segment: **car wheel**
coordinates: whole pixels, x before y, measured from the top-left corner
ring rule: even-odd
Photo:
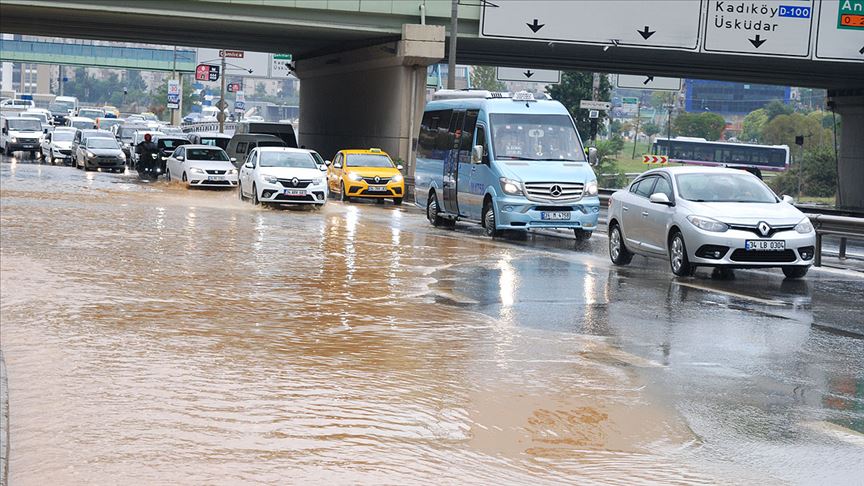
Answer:
[[[486,235],[493,238],[499,236],[500,232],[496,229],[496,220],[494,208],[491,202],[487,202],[484,207],[482,220],[484,229]]]
[[[445,225],[445,218],[441,217],[439,212],[439,208],[437,199],[437,195],[433,192],[429,197],[427,202],[426,215],[427,219],[433,226],[438,227]]]
[[[609,229],[609,253],[612,263],[616,265],[627,265],[632,261],[633,255],[625,246],[623,236],[619,226],[617,223],[613,223]]]
[[[784,274],[787,279],[797,279],[802,278],[808,273],[809,267],[793,266],[783,266],[782,270]]]
[[[403,200],[403,198],[394,198],[393,201],[394,205],[399,206],[402,204]]]
[[[237,189],[240,202],[245,201],[245,198],[243,194],[242,188],[242,184],[238,181],[238,185]]]
[[[670,239],[669,246],[669,256],[671,269],[676,276],[690,276],[695,272],[695,267],[689,261],[687,254],[686,246],[682,234],[677,230]]]
[[[574,229],[574,234],[577,241],[586,241],[590,239],[593,233],[592,231],[588,231],[581,229]]]
[[[260,200],[259,199],[256,185],[253,182],[252,191],[252,201],[253,205],[257,205],[256,206],[260,204]]]
[[[184,171],[181,177],[181,181],[184,183],[188,183],[187,175]]]
[[[168,182],[172,182],[172,178],[171,175],[170,170],[166,169],[166,178]]]
[[[340,182],[340,201],[345,202],[350,202],[351,198],[346,194],[346,189],[344,185],[344,182]]]

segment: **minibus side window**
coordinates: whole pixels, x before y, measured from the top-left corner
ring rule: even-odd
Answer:
[[[476,136],[476,140],[475,144],[483,146],[483,154],[482,163],[488,165],[489,165],[489,157],[488,146],[486,140],[485,127],[482,125],[477,125]]]
[[[418,157],[423,158],[434,158],[434,154],[438,127],[441,125],[441,121],[442,111],[429,111],[424,114],[418,139]]]
[[[459,142],[459,163],[470,163],[471,159],[471,149],[474,137],[479,110],[467,110],[465,116]]]
[[[451,147],[451,142],[449,128],[454,110],[442,110],[441,112],[440,124],[435,129],[436,138],[435,147],[435,153],[432,158],[443,160]]]

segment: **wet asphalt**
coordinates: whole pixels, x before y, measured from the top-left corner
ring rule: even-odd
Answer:
[[[459,224],[455,230],[432,228],[416,207],[330,201],[322,210],[260,208],[239,201],[235,192],[190,190],[163,182],[141,183],[131,174],[102,174],[5,158],[0,166],[1,339],[9,374],[12,484],[66,483],[283,484],[287,482],[492,484],[864,484],[864,273],[830,268],[812,270],[803,281],[785,280],[779,270],[737,270],[731,279],[701,269],[693,278],[673,278],[666,261],[636,257],[629,267],[611,266],[602,233],[583,243],[551,232],[488,239],[473,225]]]

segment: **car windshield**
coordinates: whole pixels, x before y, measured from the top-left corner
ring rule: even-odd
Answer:
[[[94,124],[93,122],[89,121],[73,121],[71,125],[72,127],[81,129],[88,128],[93,128]]]
[[[227,155],[223,150],[213,149],[186,149],[186,160],[222,161],[230,161]]]
[[[586,160],[580,141],[570,117],[566,115],[546,115],[502,114],[490,114],[493,149],[496,159],[507,160],[551,161],[577,161],[582,162]]]
[[[684,199],[699,202],[729,202],[752,203],[777,203],[777,197],[756,177],[747,173],[737,174],[728,174],[693,173],[676,175],[679,196]]]
[[[184,144],[189,143],[185,140],[171,139],[158,139],[158,147],[166,149],[172,149]]]
[[[155,115],[155,114],[150,113],[146,113],[141,115],[143,118],[144,119],[148,121],[158,121],[158,119]]]
[[[319,165],[323,165],[326,163],[325,162],[321,155],[316,152],[312,151],[313,152],[310,152],[313,157]]]
[[[382,154],[350,154],[346,156],[346,167],[362,167],[385,168],[393,168],[394,166],[388,155]]]
[[[92,137],[87,139],[86,144],[87,148],[102,149],[119,149],[119,147],[114,139],[110,138],[100,138],[102,137],[92,138]]]
[[[40,122],[46,123],[48,120],[47,116],[43,113],[26,113],[26,112],[21,115],[30,118],[36,118],[40,120]]]
[[[140,130],[141,127],[125,127],[120,129],[120,137],[125,140],[131,140],[133,137],[136,131]]]
[[[42,131],[41,123],[37,120],[33,119],[8,119],[8,126],[10,130],[21,131]]]
[[[278,167],[301,168],[311,168],[318,169],[315,160],[308,153],[288,152],[261,152],[259,165],[262,167]]]
[[[75,106],[73,102],[56,101],[49,105],[49,110],[53,113],[57,113],[66,114],[70,110],[74,109]]]
[[[99,124],[100,128],[107,129],[113,126],[122,124],[124,120],[116,119],[104,118],[99,121]]]
[[[260,141],[256,144],[260,147],[284,147],[285,145],[284,143],[280,141],[264,140],[265,141]]]
[[[79,111],[78,116],[82,117],[95,118],[103,117],[104,113],[99,110],[88,110],[82,109],[80,110]]]
[[[54,131],[52,134],[52,140],[57,141],[72,141],[74,137],[74,132],[70,131]]]

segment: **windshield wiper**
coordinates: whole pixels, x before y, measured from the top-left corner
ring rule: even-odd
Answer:
[[[516,160],[535,161],[539,159],[537,159],[519,156],[499,156],[495,158],[504,159]]]

